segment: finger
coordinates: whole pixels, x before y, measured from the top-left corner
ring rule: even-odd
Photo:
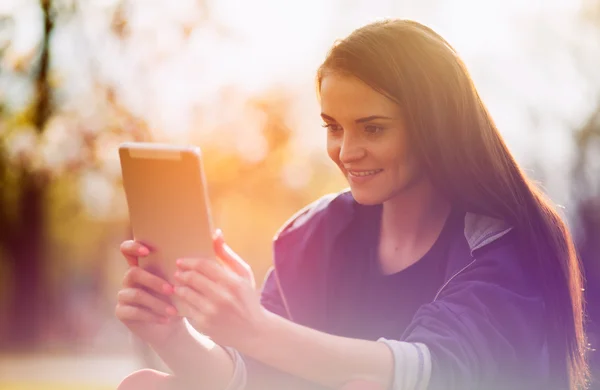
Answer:
[[[226,244],[221,230],[217,229],[214,236],[213,243],[214,249],[217,256],[234,272],[245,279],[254,281],[254,276],[250,266],[241,257]]]
[[[119,303],[125,305],[142,307],[148,309],[158,315],[163,316],[167,315],[171,316],[175,316],[178,314],[177,309],[173,306],[168,304],[147,292],[138,288],[125,288],[120,290],[117,297]]]
[[[176,265],[180,271],[196,271],[205,276],[220,286],[227,286],[235,284],[233,280],[239,281],[241,277],[229,269],[221,266],[213,260],[207,259],[196,259],[185,258],[176,260]]]
[[[179,271],[175,273],[175,277],[183,286],[188,287],[195,291],[207,299],[216,304],[228,303],[231,299],[231,295],[221,286],[202,274],[193,270],[188,271]]]
[[[192,308],[200,313],[205,313],[205,315],[209,315],[215,312],[215,308],[213,303],[206,297],[196,291],[192,288],[188,286],[179,286],[175,288],[175,292],[176,296],[180,299],[180,301],[191,306]]]
[[[197,331],[204,334],[207,328],[207,316],[193,305],[182,299],[180,299],[178,304],[181,310],[181,312],[185,313],[185,317],[191,326]]]
[[[166,323],[169,321],[168,317],[158,315],[144,308],[128,305],[121,304],[117,304],[115,311],[115,314],[118,319],[122,321],[154,322],[159,323]]]
[[[139,267],[131,267],[126,273],[123,282],[123,287],[136,287],[141,286],[159,294],[169,296],[174,293],[173,286],[163,279]]]
[[[125,240],[120,246],[120,250],[130,266],[138,266],[138,257],[142,257],[147,256],[150,252],[149,248],[136,241],[130,240]]]

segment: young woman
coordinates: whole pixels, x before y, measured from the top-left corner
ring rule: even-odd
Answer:
[[[149,252],[136,242],[125,242],[121,249],[131,263],[115,313],[136,334],[149,343],[174,373],[170,375],[145,370],[127,377],[120,388],[164,388],[231,389],[351,388],[364,389],[576,389],[585,387],[586,373],[581,274],[569,232],[552,205],[523,173],[504,143],[457,53],[445,40],[429,28],[412,21],[392,20],[366,25],[334,45],[318,72],[317,83],[329,155],[349,181],[350,190],[322,198],[295,215],[275,237],[275,265],[258,295],[249,268],[217,235],[214,249],[229,267],[220,267],[205,259],[178,259],[177,288],[135,266],[136,258]],[[183,302],[189,322],[200,332],[211,337],[215,344],[207,347],[193,337],[168,301],[173,294]]]

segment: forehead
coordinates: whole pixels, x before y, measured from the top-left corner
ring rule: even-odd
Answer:
[[[348,119],[353,120],[357,118],[378,115],[394,117],[399,116],[400,112],[400,107],[395,102],[378,92],[356,77],[332,73],[325,76],[321,81],[320,96],[321,109],[323,113],[333,117],[337,120],[341,120]]]

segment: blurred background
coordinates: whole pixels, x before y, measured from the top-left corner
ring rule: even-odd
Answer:
[[[363,24],[385,17],[412,18],[430,25],[450,41],[462,55],[502,133],[518,159],[561,208],[574,233],[586,271],[589,318],[590,357],[595,369],[599,369],[600,282],[600,0],[306,0],[298,1],[256,0],[0,0],[0,389],[110,389],[135,368],[160,365],[144,346],[131,341],[126,329],[113,316],[116,297],[126,266],[119,253],[119,242],[131,236],[116,147],[125,140],[199,144],[203,149],[216,224],[223,229],[229,243],[251,264],[259,281],[271,263],[271,238],[281,224],[298,209],[325,193],[342,189],[346,183],[327,159],[314,82],[315,72],[332,43]]]

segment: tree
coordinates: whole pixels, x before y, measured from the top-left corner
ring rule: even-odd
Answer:
[[[29,104],[23,112],[1,112],[0,153],[0,258],[4,263],[3,270],[11,276],[6,278],[9,283],[6,293],[8,300],[5,318],[11,319],[4,323],[6,335],[0,342],[10,347],[23,348],[36,347],[41,340],[49,318],[58,316],[64,310],[54,297],[60,293],[51,287],[48,276],[50,263],[48,234],[53,227],[49,225],[50,196],[57,183],[57,173],[40,158],[41,145],[48,134],[49,125],[61,114],[60,102],[56,98],[57,85],[55,81],[57,75],[52,62],[52,41],[57,23],[65,23],[78,14],[77,1],[40,0],[39,5],[41,11],[42,33],[37,46],[32,52],[15,59],[10,64],[17,76],[29,77],[33,88]],[[145,123],[134,116],[120,104],[112,87],[92,78],[99,100],[104,103],[108,131],[125,138],[141,141],[147,134]],[[76,157],[67,162],[68,167],[62,173],[67,175],[80,172],[87,167],[97,165],[97,135],[86,131],[85,123],[74,117],[67,125],[70,138],[82,138],[81,146]],[[24,139],[33,144],[21,149],[16,141]],[[1,55],[10,55],[10,50],[2,50]],[[101,277],[102,273],[92,273],[97,277]],[[5,49],[10,47],[9,39]]]
[[[38,328],[41,323],[41,316],[46,306],[44,290],[43,263],[44,231],[44,200],[48,179],[44,173],[31,168],[24,160],[14,164],[8,163],[5,150],[0,155],[0,171],[2,183],[12,182],[16,189],[2,188],[0,200],[0,242],[13,277],[13,289],[9,312],[9,326],[10,342],[16,345],[28,345],[36,342],[40,333]],[[31,122],[38,137],[43,133],[52,111],[51,89],[49,84],[50,42],[54,26],[51,0],[41,0],[40,4],[43,14],[43,34],[39,48],[39,59],[36,64],[34,101],[31,106]],[[6,197],[8,189],[18,193],[18,202],[10,204]],[[14,206],[13,216],[7,215]]]

